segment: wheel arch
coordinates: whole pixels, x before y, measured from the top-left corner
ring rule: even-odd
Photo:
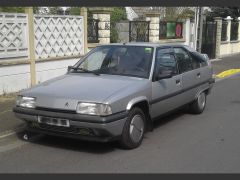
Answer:
[[[147,97],[142,96],[140,97],[135,98],[130,101],[129,102],[127,106],[127,111],[129,111],[134,107],[138,107],[143,111],[146,116],[147,130],[151,130],[153,129],[152,125],[152,121],[150,113],[150,107]]]

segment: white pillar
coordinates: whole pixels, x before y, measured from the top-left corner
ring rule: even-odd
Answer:
[[[185,39],[185,45],[191,46],[190,45],[191,33],[191,25],[190,18],[187,18],[185,22],[185,35],[184,33]]]
[[[224,19],[227,21],[227,41],[230,42],[231,28],[231,22],[233,18],[230,17],[232,16],[228,16],[228,17]]]
[[[215,17],[214,19],[217,24],[216,41],[216,47],[215,54],[216,58],[219,58],[220,56],[220,52],[221,38],[222,24],[222,18],[220,17]]]
[[[158,13],[150,13],[146,14],[146,21],[150,21],[149,30],[149,42],[159,42],[159,30],[160,14]]]
[[[99,28],[98,32],[99,38],[99,43],[102,44],[109,44],[110,42],[110,13],[112,12],[111,8],[104,8],[98,7],[100,8],[90,8],[91,13],[92,11],[93,17],[94,19],[98,19],[99,21]]]

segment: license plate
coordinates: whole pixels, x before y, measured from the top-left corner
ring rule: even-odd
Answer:
[[[70,125],[69,120],[65,119],[58,118],[48,117],[38,116],[38,123],[46,124],[55,126],[70,127]]]

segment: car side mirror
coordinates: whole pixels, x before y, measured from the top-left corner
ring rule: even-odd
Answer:
[[[171,78],[173,75],[173,71],[169,70],[165,70],[161,71],[161,73],[159,72],[156,78],[158,80]]]
[[[68,66],[67,68],[67,72],[68,72],[74,67],[72,66]]]

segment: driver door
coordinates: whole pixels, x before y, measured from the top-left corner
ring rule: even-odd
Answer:
[[[182,76],[183,75],[179,74],[177,63],[175,59],[174,53],[172,48],[170,47],[166,47],[168,48],[159,48],[156,50],[155,65],[153,78],[152,87],[152,101],[150,102],[151,106],[151,113],[153,118],[172,110],[182,105],[182,101],[181,92],[183,87],[182,86]],[[157,73],[162,73],[160,72],[164,70],[170,70],[173,72],[173,76],[170,78],[155,80],[157,75]]]

